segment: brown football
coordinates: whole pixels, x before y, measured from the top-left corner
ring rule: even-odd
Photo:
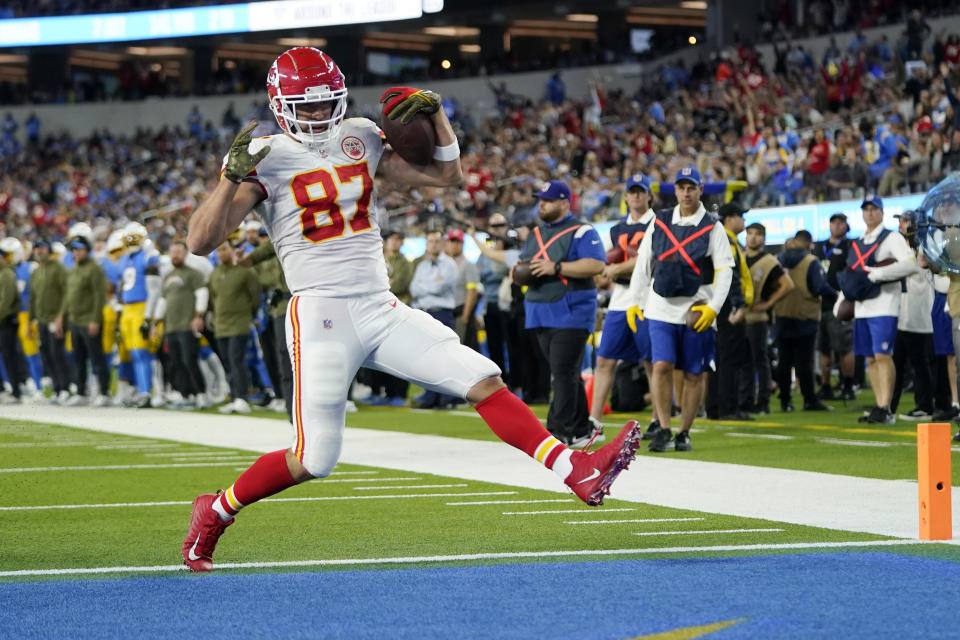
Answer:
[[[624,252],[619,246],[615,246],[606,251],[606,260],[608,264],[617,264],[625,261],[625,257]]]
[[[387,141],[396,152],[409,163],[417,165],[429,165],[432,161],[436,140],[436,134],[431,118],[423,113],[417,113],[408,124],[401,124],[399,119],[392,120],[383,115],[381,126]]]
[[[845,299],[840,302],[836,316],[839,321],[846,322],[854,319],[855,307],[854,300]]]
[[[524,286],[528,286],[534,284],[538,278],[532,272],[531,265],[529,260],[521,260],[516,263],[513,269],[513,280],[517,285]]]

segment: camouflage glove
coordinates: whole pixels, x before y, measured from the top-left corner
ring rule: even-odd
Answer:
[[[395,87],[387,90],[382,96],[379,103],[383,105],[383,115],[392,120],[399,119],[402,124],[408,124],[419,111],[429,115],[436,113],[441,108],[441,96],[435,92],[408,87]]]
[[[230,147],[223,175],[226,179],[238,185],[270,151],[270,146],[265,146],[255,154],[250,153],[248,147],[252,139],[251,134],[258,124],[256,120],[252,120],[236,137]]]

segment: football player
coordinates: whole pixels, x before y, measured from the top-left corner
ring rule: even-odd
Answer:
[[[38,332],[35,320],[31,322],[29,318],[29,284],[30,276],[38,265],[29,258],[33,246],[27,243],[16,257],[14,267],[17,279],[17,286],[20,293],[21,306],[18,315],[18,335],[21,343],[22,351],[26,361],[29,377],[27,384],[29,393],[36,397],[41,397],[43,387],[42,383],[43,373],[42,360],[39,350]],[[32,382],[33,389],[29,388]]]
[[[506,388],[494,363],[460,343],[455,332],[421,311],[409,308],[390,293],[378,224],[370,213],[375,178],[411,186],[452,186],[462,182],[458,143],[436,92],[406,87],[390,88],[381,98],[385,116],[406,123],[419,113],[428,115],[436,131],[436,147],[429,165],[411,165],[388,146],[378,126],[364,118],[345,118],[348,92],[342,73],[330,57],[316,48],[298,47],[281,54],[267,75],[268,101],[283,133],[251,141],[252,121],[234,140],[225,158],[220,182],[192,215],[187,240],[190,251],[205,255],[223,242],[251,210],[257,211],[279,256],[292,296],[286,316],[287,339],[294,377],[292,402],[294,434],[290,448],[265,454],[224,492],[197,496],[181,554],[191,571],[210,571],[216,542],[241,508],[299,483],[331,474],[341,451],[348,389],[360,365],[403,377],[424,388],[466,398],[499,437],[553,470],[585,503],[599,505],[614,479],[632,460],[641,432],[632,420],[606,446],[593,452],[572,450],[548,433],[534,413]]]
[[[127,252],[118,263],[121,275],[120,299],[122,306],[120,321],[121,339],[133,363],[133,375],[137,392],[132,405],[143,408],[149,406],[153,375],[152,358],[149,348],[150,323],[147,318],[152,318],[162,284],[159,272],[159,253],[148,244],[146,228],[141,223],[130,222],[123,229],[123,241]]]

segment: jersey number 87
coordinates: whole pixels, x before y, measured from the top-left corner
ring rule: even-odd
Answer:
[[[327,169],[318,169],[294,176],[290,185],[296,204],[302,207],[300,217],[303,234],[310,241],[317,243],[339,237],[344,234],[346,223],[338,201],[339,193],[337,182],[342,185],[353,182],[359,176],[362,186],[362,193],[356,201],[356,210],[349,220],[350,229],[354,232],[361,232],[373,228],[369,219],[369,208],[373,185],[373,181],[369,174],[366,162],[334,167],[337,181]],[[323,193],[320,197],[310,197],[309,188],[315,185],[321,185]],[[329,218],[329,223],[318,224],[317,217],[325,212]]]

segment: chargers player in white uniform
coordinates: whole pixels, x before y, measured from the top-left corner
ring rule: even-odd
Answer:
[[[360,365],[407,379],[425,388],[466,398],[500,438],[553,470],[586,504],[599,505],[614,479],[633,459],[641,433],[635,421],[630,421],[612,441],[594,452],[570,450],[546,431],[532,411],[506,388],[494,363],[459,343],[455,333],[423,312],[411,309],[391,295],[378,226],[370,212],[375,176],[410,186],[451,186],[462,182],[458,143],[436,93],[404,87],[387,90],[382,99],[385,116],[407,122],[419,111],[429,115],[437,133],[434,160],[427,166],[413,166],[385,145],[383,133],[369,119],[345,118],[347,91],[342,73],[330,57],[315,48],[301,47],[284,52],[273,64],[266,80],[270,105],[283,133],[251,141],[252,121],[234,141],[226,157],[221,181],[192,215],[187,242],[192,253],[207,254],[223,242],[251,210],[260,216],[276,249],[292,295],[286,318],[287,341],[294,374],[292,446],[260,457],[227,491],[197,496],[182,551],[185,563],[194,571],[211,571],[214,545],[242,507],[304,481],[330,475],[340,455],[348,388]]]

